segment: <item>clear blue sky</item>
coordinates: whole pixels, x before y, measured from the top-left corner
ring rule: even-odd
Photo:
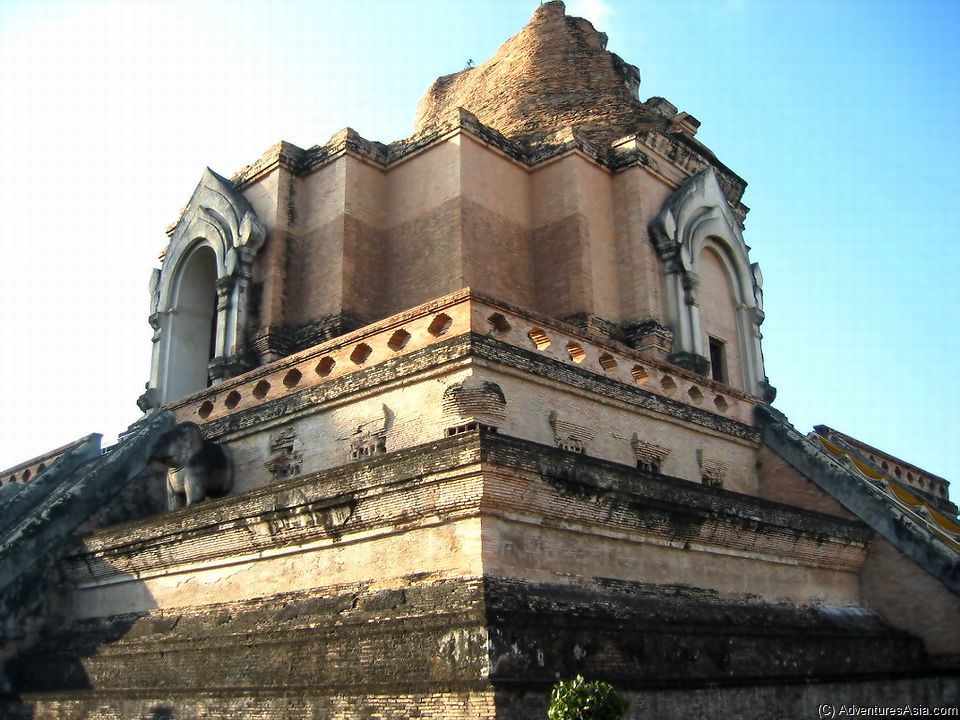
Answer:
[[[4,225],[0,240],[0,469],[91,431],[114,435],[139,416],[134,403],[150,373],[147,280],[166,239],[163,231],[186,203],[205,166],[229,176],[281,138],[307,148],[349,125],[371,140],[389,141],[410,135],[417,100],[435,77],[482,61],[530,18],[537,2],[194,2],[2,0],[0,4],[0,216]],[[584,15],[610,36],[609,47],[642,70],[641,99],[660,94],[702,121],[699,137],[748,182],[746,239],[765,276],[764,348],[768,374],[780,392],[776,403],[802,431],[824,422],[958,483],[957,381],[960,246],[953,223],[960,194],[960,140],[955,129],[960,112],[960,3],[953,0],[767,0],[588,0],[568,3],[568,13]]]

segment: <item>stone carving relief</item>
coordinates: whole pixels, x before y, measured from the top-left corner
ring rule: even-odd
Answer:
[[[631,443],[636,459],[638,468],[647,472],[657,474],[661,472],[662,463],[671,452],[669,448],[665,448],[652,442],[641,440],[635,432]]]
[[[264,465],[274,478],[279,481],[293,478],[300,473],[303,457],[302,453],[303,443],[293,427],[288,427],[275,432],[270,436],[269,455]]]
[[[441,402],[441,408],[447,436],[478,428],[492,430],[502,426],[506,418],[506,399],[499,385],[493,382],[480,380],[474,377],[452,384],[445,389]]]
[[[727,200],[711,167],[686,180],[668,199],[651,224],[652,239],[664,264],[667,312],[674,343],[670,361],[699,373],[705,373],[709,368],[701,325],[697,264],[704,246],[710,245],[722,260],[731,281],[736,309],[737,341],[743,372],[742,384],[748,393],[771,402],[773,390],[765,375],[760,344],[760,327],[764,318],[762,307],[762,276],[756,263],[750,265],[739,222]]]
[[[697,451],[697,458],[701,473],[702,484],[712,487],[722,487],[729,468],[728,464],[724,462],[706,457],[702,449]]]
[[[364,433],[353,439],[350,444],[351,455],[351,459],[356,460],[360,460],[375,455],[386,453],[386,438],[384,434],[379,432],[375,433]]]
[[[350,439],[349,443],[351,460],[361,460],[375,455],[387,453],[387,436],[394,420],[394,414],[385,403],[382,407],[382,414],[360,423]]]
[[[182,383],[184,365],[205,364],[205,368],[189,368],[194,375],[215,383],[249,369],[245,354],[253,263],[266,238],[266,230],[249,203],[230,181],[207,168],[176,225],[164,254],[161,268],[153,271],[150,281],[150,324],[153,329],[153,352],[148,390],[138,404],[147,411],[199,389]],[[207,359],[206,348],[192,354],[181,349],[189,342],[189,318],[195,308],[182,308],[185,284],[191,277],[191,265],[201,253],[211,260],[210,287],[202,290],[211,297],[212,343],[212,359]]]
[[[308,502],[281,510],[264,513],[259,520],[249,527],[253,535],[263,537],[274,537],[280,535],[297,535],[305,532],[312,533],[318,528],[322,528],[324,532],[332,537],[335,542],[339,540],[342,529],[354,514],[355,504],[353,500],[331,504],[328,500]]]
[[[585,453],[590,443],[596,436],[596,431],[587,427],[561,420],[557,411],[552,411],[549,415],[549,421],[554,433],[554,439],[557,446],[562,449],[578,453]]]

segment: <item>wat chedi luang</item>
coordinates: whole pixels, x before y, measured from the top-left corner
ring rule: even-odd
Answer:
[[[347,129],[309,150],[282,142],[231,177],[207,169],[175,222],[150,285],[151,369],[131,430],[103,454],[96,434],[9,469],[0,478],[0,607],[4,634],[1,715],[16,718],[254,717],[263,718],[543,718],[554,681],[579,675],[611,682],[631,704],[630,717],[813,717],[824,701],[941,706],[958,702],[960,524],[945,480],[826,426],[802,434],[779,412],[762,357],[763,278],[744,240],[746,182],[695,138],[699,122],[661,98],[639,100],[640,71],[606,49],[606,35],[549,1],[485,63],[435,80],[417,107],[414,134],[386,145]]]

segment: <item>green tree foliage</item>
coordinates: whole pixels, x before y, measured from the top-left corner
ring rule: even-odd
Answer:
[[[551,702],[547,714],[548,720],[617,720],[623,717],[629,706],[629,702],[619,697],[611,684],[600,681],[587,682],[582,676],[578,675],[573,679],[565,682],[561,681],[555,684],[551,693]]]

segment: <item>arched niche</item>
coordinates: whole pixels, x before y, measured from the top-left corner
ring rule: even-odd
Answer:
[[[180,398],[209,386],[209,364],[215,355],[217,300],[216,282],[217,278],[216,255],[210,246],[201,241],[181,262],[175,279],[169,310],[168,341],[165,345],[167,355],[163,364],[164,376],[161,383],[170,398]]]
[[[745,349],[740,341],[745,332],[740,326],[738,308],[743,305],[741,293],[737,283],[736,272],[722,244],[709,241],[704,243],[694,260],[693,264],[700,279],[699,298],[702,348],[710,364],[709,375],[714,379],[740,389],[745,389],[744,367],[742,359],[745,355]]]
[[[249,369],[246,353],[246,335],[253,262],[266,237],[265,229],[248,202],[231,183],[207,168],[171,235],[160,268],[153,271],[150,284],[151,306],[150,323],[154,330],[150,383],[138,403],[145,412]]]
[[[728,292],[734,315],[735,338],[723,338],[739,365],[729,383],[753,395],[772,402],[774,392],[765,375],[760,344],[760,326],[763,321],[762,298],[762,279],[758,266],[750,264],[740,225],[721,188],[711,167],[687,179],[669,198],[651,224],[652,238],[663,263],[666,312],[669,325],[674,334],[673,362],[706,375],[711,373],[709,334],[704,330],[703,313],[717,312],[703,303],[702,273],[706,263],[710,263],[707,296]],[[728,283],[726,289],[714,287],[717,282]]]

